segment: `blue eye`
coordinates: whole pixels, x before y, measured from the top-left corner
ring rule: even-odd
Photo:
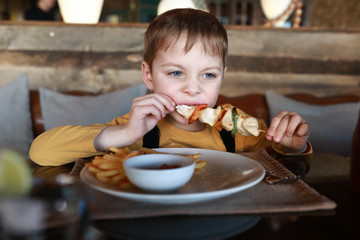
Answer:
[[[182,72],[180,71],[173,71],[175,72],[171,72],[170,74],[175,77],[179,77],[182,76]]]
[[[213,74],[211,73],[206,73],[205,76],[205,78],[210,79],[217,77]]]

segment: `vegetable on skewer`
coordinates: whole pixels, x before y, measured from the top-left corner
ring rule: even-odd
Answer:
[[[238,131],[241,135],[249,136],[258,136],[260,132],[265,132],[265,130],[259,129],[259,124],[257,119],[253,117],[247,115],[239,109],[229,104],[225,104],[225,105],[214,108],[207,108],[207,104],[202,104],[193,106],[183,105],[176,105],[176,111],[185,118],[188,119],[190,124],[199,119],[200,122],[205,123],[216,128],[219,132],[223,128],[227,131],[231,131],[234,137]]]

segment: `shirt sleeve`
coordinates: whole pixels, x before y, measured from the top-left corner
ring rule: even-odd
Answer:
[[[32,161],[43,166],[58,166],[73,162],[80,158],[90,157],[101,153],[95,150],[93,142],[95,138],[107,125],[100,125],[78,126],[68,125],[66,126],[57,127],[45,132],[37,137],[32,143],[29,154]]]
[[[94,146],[94,139],[102,130],[108,126],[124,124],[128,121],[129,114],[122,117],[114,118],[111,122],[104,124],[95,124],[84,126],[67,125],[54,128],[47,131],[38,136],[32,143],[29,154],[32,161],[43,166],[58,166],[73,162],[80,158],[84,158],[102,154],[104,152],[97,152]]]
[[[278,153],[282,155],[288,156],[299,155],[311,155],[313,152],[311,144],[309,141],[307,141],[305,150],[301,152],[289,153],[284,152],[281,145],[276,143],[272,144],[272,148]]]

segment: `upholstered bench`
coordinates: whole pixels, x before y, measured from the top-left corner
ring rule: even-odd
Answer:
[[[349,156],[351,151],[351,141],[353,132],[349,133],[349,128],[354,130],[356,123],[360,124],[357,120],[359,114],[351,109],[359,109],[360,100],[360,96],[352,95],[347,95],[324,97],[318,97],[307,94],[293,94],[285,96],[275,96],[280,103],[288,103],[289,109],[284,109],[298,111],[299,106],[289,104],[289,101],[296,101],[296,104],[301,104],[301,109],[310,109],[310,114],[321,115],[313,117],[304,115],[304,118],[308,121],[307,117],[315,121],[310,123],[312,130],[312,136],[314,143],[314,151],[325,152],[324,148],[334,151],[342,155]],[[229,103],[240,108],[249,114],[263,120],[266,124],[270,123],[271,117],[276,113],[272,113],[273,104],[278,105],[278,103],[268,102],[269,94],[264,95],[258,94],[248,94],[250,95],[235,97],[228,97],[220,95],[218,99],[217,104]],[[33,131],[35,138],[45,130],[39,91],[33,90],[30,92],[31,112]],[[346,112],[353,111],[350,123],[354,126],[343,126],[348,128],[343,133],[341,129],[331,129],[331,125],[325,128],[330,122],[343,121],[348,118]],[[94,96],[94,94],[84,92],[75,91],[63,93],[65,95],[80,97],[85,96]],[[326,135],[320,136],[313,136],[315,134],[319,132],[323,134],[324,130]],[[344,145],[348,145],[347,150],[341,149]],[[345,122],[338,125],[350,125]],[[332,119],[328,119],[327,112],[329,114]],[[345,112],[337,114],[338,111],[342,112],[345,108]],[[318,131],[316,128],[322,128],[322,131]],[[333,115],[339,116],[336,118],[331,117]],[[320,145],[318,150],[316,145]],[[335,145],[335,149],[330,146]],[[290,109],[292,106],[294,106],[294,109]],[[360,149],[354,149],[358,152]],[[319,120],[315,120],[318,116]],[[328,138],[332,135],[332,139]],[[324,143],[316,143],[321,141]]]

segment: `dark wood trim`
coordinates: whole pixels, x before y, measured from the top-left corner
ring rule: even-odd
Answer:
[[[59,51],[2,51],[0,54],[0,64],[4,64],[16,66],[55,67],[53,68],[79,68],[95,66],[99,68],[118,69],[130,70],[128,69],[140,70],[142,58],[142,52],[81,52]],[[338,60],[328,59],[324,60],[312,59],[302,59],[286,57],[245,56],[229,56],[227,64],[228,71],[233,72],[239,71],[246,72],[271,73],[287,73],[310,74],[329,74],[352,75],[360,75],[360,60]]]
[[[314,74],[330,74],[353,75],[360,75],[360,60],[354,60],[350,61],[342,60],[336,60],[328,59],[324,60],[312,59],[302,59],[287,57],[268,57],[260,56],[262,57],[244,56],[229,56],[227,65],[228,67],[228,71],[243,71],[248,72],[271,73],[292,73],[307,74],[305,73]]]

